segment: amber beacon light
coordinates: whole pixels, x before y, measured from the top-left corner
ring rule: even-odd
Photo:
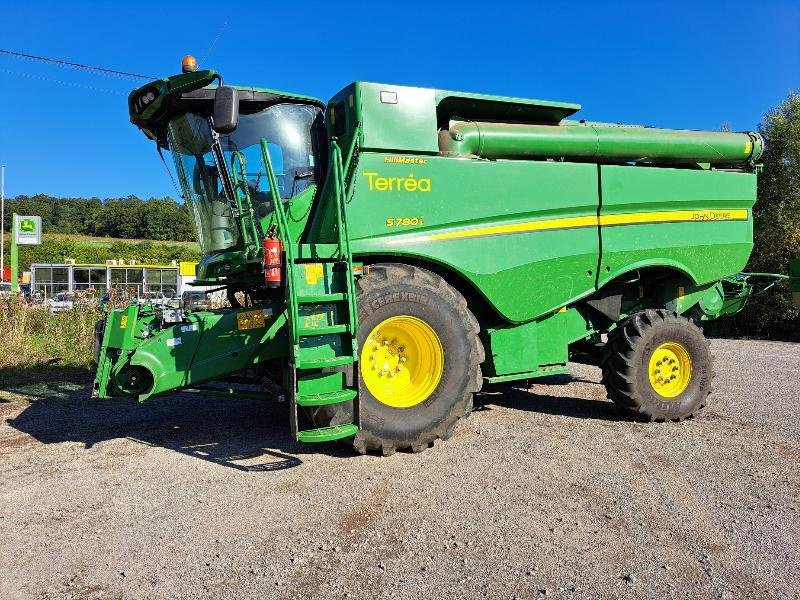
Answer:
[[[184,73],[197,72],[198,68],[197,60],[192,55],[185,55],[182,60],[182,72]]]

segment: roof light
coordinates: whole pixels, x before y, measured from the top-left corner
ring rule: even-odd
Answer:
[[[197,72],[198,68],[197,60],[192,55],[185,55],[182,60],[182,72],[184,73]]]

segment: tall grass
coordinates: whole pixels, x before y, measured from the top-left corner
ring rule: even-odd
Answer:
[[[55,363],[64,366],[76,367],[91,368],[94,326],[102,314],[99,309],[84,307],[53,314],[44,305],[31,305],[16,297],[0,298],[0,369],[7,370],[14,367],[24,367],[29,369],[38,365],[44,366]]]

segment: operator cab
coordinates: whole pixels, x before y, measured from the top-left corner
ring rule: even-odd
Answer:
[[[196,62],[185,57],[183,74],[152,82],[132,92],[129,98],[131,121],[162,148],[171,152],[182,194],[194,224],[203,257],[198,267],[198,280],[221,281],[237,273],[261,272],[255,263],[260,260],[259,229],[266,231],[273,212],[273,197],[278,195],[284,201],[302,194],[314,196],[327,168],[327,151],[323,103],[313,98],[254,88],[236,88],[222,85],[222,78],[214,71],[196,71]],[[271,189],[261,141],[266,140],[266,151],[274,173],[276,190]],[[239,253],[240,260],[232,259],[231,253]],[[220,86],[210,86],[217,79]]]
[[[260,145],[261,138],[266,139],[270,158],[276,174],[279,195],[284,201],[317,184],[321,178],[319,152],[321,146],[319,136],[323,134],[321,109],[315,105],[279,102],[258,110],[258,103],[252,107],[243,104],[237,127],[231,133],[219,135],[219,142],[226,164],[221,170],[217,157],[212,151],[213,137],[209,116],[202,111],[186,112],[170,120],[168,127],[168,143],[173,156],[184,196],[197,229],[198,240],[203,254],[223,251],[236,247],[239,241],[239,226],[233,217],[232,204],[226,195],[225,174],[231,167],[232,154],[239,151],[244,157],[244,176],[257,218],[265,218],[271,211],[272,193],[270,189]]]

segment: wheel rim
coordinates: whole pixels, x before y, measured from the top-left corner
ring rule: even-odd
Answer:
[[[683,345],[675,342],[667,342],[658,346],[650,357],[648,374],[650,383],[655,392],[665,398],[675,398],[685,391],[691,381],[692,371],[692,364],[690,354]]]
[[[373,328],[365,340],[361,353],[360,367],[362,379],[372,396],[381,403],[396,408],[408,408],[419,404],[426,400],[438,386],[444,368],[444,353],[438,335],[427,323],[415,317],[400,315],[386,319]]]

